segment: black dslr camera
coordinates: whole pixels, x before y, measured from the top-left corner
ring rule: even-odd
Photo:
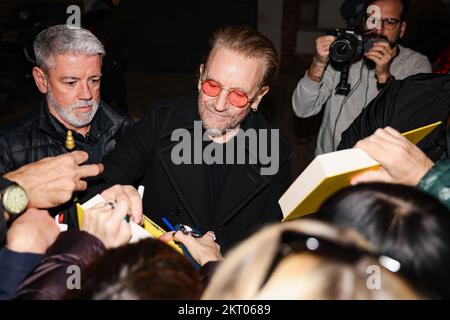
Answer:
[[[330,61],[334,68],[341,71],[341,78],[340,82],[336,88],[336,94],[343,95],[348,95],[351,88],[348,79],[349,67],[353,61],[361,57],[363,53],[367,50],[367,46],[368,42],[365,36],[364,26],[367,9],[367,1],[359,0],[346,0],[342,5],[340,9],[341,16],[346,20],[347,27],[342,29],[337,29],[327,33],[336,37],[337,39],[331,44],[329,52]]]

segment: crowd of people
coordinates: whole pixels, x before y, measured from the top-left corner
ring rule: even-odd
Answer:
[[[0,299],[358,299],[450,299],[450,190],[449,127],[450,75],[431,74],[431,65],[426,57],[399,44],[407,28],[407,0],[376,0],[369,3],[380,7],[380,26],[366,33],[376,41],[373,47],[351,65],[349,81],[354,87],[347,97],[334,92],[341,75],[329,61],[330,46],[336,39],[332,36],[318,37],[313,61],[292,95],[293,110],[298,117],[311,117],[326,108],[317,143],[316,155],[354,147],[363,150],[381,165],[381,169],[368,171],[353,177],[350,187],[341,190],[326,200],[315,215],[281,223],[283,216],[278,200],[292,181],[289,168],[290,148],[287,140],[269,125],[258,109],[279,69],[280,61],[273,44],[259,32],[245,26],[227,26],[216,31],[211,38],[209,53],[200,65],[196,93],[153,108],[137,122],[109,107],[100,97],[103,57],[107,54],[101,42],[88,30],[65,25],[48,27],[35,38],[34,47],[37,64],[32,71],[36,86],[43,96],[40,108],[9,127],[0,130]],[[185,230],[168,232],[157,239],[145,239],[130,244],[134,224],[143,225],[145,215],[161,226],[170,221],[200,229],[200,236]],[[442,120],[442,126],[416,146],[399,133]],[[99,193],[104,201],[85,211],[83,221],[79,224],[76,205],[87,201]],[[172,241],[183,246],[196,264],[165,243]],[[67,148],[68,131],[74,137],[75,149]],[[269,166],[278,169],[272,174],[261,174]],[[276,151],[269,158],[263,153],[268,150]],[[145,186],[145,193],[138,192],[137,186]]]

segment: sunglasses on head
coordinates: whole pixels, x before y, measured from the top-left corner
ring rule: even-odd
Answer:
[[[305,234],[297,231],[290,230],[286,230],[282,232],[275,257],[265,276],[260,288],[264,287],[279,264],[283,259],[292,254],[308,253],[315,254],[320,254],[327,258],[334,259],[351,263],[355,263],[363,257],[373,257],[383,267],[391,272],[399,272],[401,263],[387,256],[369,252],[353,245],[344,245],[312,235]]]
[[[250,104],[254,102],[258,93],[256,93],[254,97],[250,99],[247,94],[243,91],[239,89],[226,89],[218,82],[212,79],[206,79],[201,82],[201,89],[204,94],[210,97],[215,97],[219,96],[222,90],[228,91],[227,99],[231,105],[235,107],[242,108],[246,107]]]

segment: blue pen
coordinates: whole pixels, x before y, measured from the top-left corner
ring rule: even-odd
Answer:
[[[162,217],[162,219],[163,221],[170,230],[171,231],[176,231],[176,230],[171,224],[165,217]]]

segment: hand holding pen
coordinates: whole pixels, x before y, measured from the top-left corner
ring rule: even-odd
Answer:
[[[220,246],[215,242],[216,238],[214,232],[210,231],[206,232],[203,236],[199,237],[195,237],[191,231],[187,231],[183,232],[180,227],[178,231],[170,224],[166,218],[163,218],[163,220],[168,226],[171,231],[160,237],[160,240],[167,242],[171,240],[182,243],[185,246],[192,258],[196,262],[201,266],[205,264],[210,261],[219,261],[223,259],[220,250]],[[188,226],[184,226],[185,228],[189,228]]]

